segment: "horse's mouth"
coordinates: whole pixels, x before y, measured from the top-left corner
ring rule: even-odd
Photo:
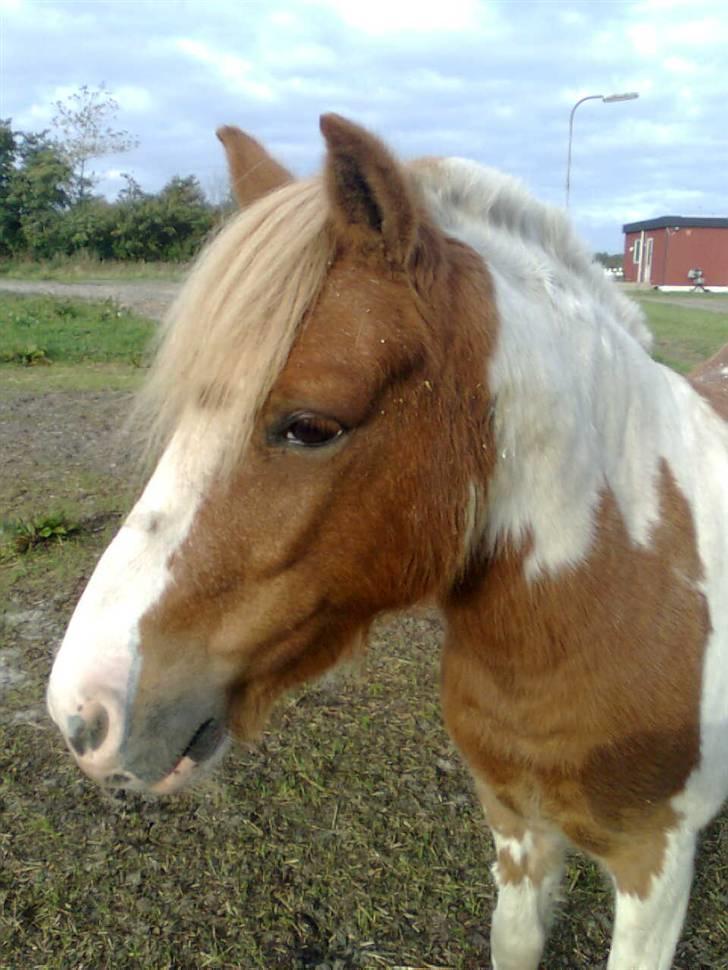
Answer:
[[[150,791],[156,794],[169,794],[177,791],[198,777],[202,769],[207,769],[226,748],[227,730],[223,722],[215,718],[211,718],[200,724],[171,771],[159,781],[150,787]]]
[[[224,726],[220,720],[215,718],[209,718],[198,727],[182,754],[182,758],[188,757],[198,763],[206,761],[213,755],[224,738],[226,733]]]

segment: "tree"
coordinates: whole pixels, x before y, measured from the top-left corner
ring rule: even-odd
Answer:
[[[594,258],[596,262],[609,269],[621,269],[623,262],[623,253],[610,254],[605,251],[595,252]]]
[[[142,200],[146,195],[139,184],[133,176],[128,173],[121,173],[121,178],[124,182],[124,187],[118,192],[117,199],[117,203],[134,202]]]
[[[13,251],[19,231],[19,221],[17,213],[11,204],[16,158],[18,149],[17,140],[17,133],[11,128],[11,119],[0,119],[0,254],[6,254]]]
[[[158,194],[149,194],[129,175],[123,175],[124,185],[114,203],[88,192],[84,198],[78,199],[78,174],[72,170],[67,154],[61,155],[58,141],[50,138],[47,132],[29,133],[14,130],[11,121],[0,119],[0,258],[23,256],[37,258],[84,252],[102,259],[190,260],[221,216],[207,201],[199,183],[194,176],[172,178]],[[84,175],[87,187],[91,184]]]
[[[53,126],[61,132],[61,136],[57,141],[58,149],[73,171],[75,178],[75,196],[78,201],[86,200],[98,178],[88,170],[88,163],[93,159],[129,151],[138,145],[139,141],[127,131],[114,129],[109,124],[115,117],[119,109],[119,104],[102,83],[97,89],[82,84],[79,90],[63,101],[54,102],[56,112],[52,121]]]
[[[37,133],[14,132],[9,121],[0,123],[0,255],[12,255],[25,251],[34,256],[51,256],[58,246],[60,224],[64,213],[69,208],[72,177],[71,170],[45,132]]]

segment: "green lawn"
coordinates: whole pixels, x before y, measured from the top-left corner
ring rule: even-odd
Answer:
[[[721,300],[718,304],[724,312],[717,312],[686,306],[679,306],[651,298],[638,300],[645,312],[650,327],[655,335],[655,357],[681,373],[686,373],[702,360],[710,356],[728,341],[728,300]]]
[[[139,363],[155,329],[154,323],[135,314],[111,300],[98,302],[0,293],[0,362],[10,363],[15,362],[31,366],[56,362],[73,363],[97,363],[119,361]]]

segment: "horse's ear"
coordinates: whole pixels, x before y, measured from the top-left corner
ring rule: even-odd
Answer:
[[[272,157],[259,142],[235,126],[221,126],[216,133],[225,150],[230,176],[232,190],[240,206],[244,207],[266,194],[293,180],[291,173]]]
[[[408,180],[402,167],[380,140],[359,126],[335,114],[326,114],[320,118],[320,127],[327,144],[326,183],[334,222],[341,233],[357,244],[369,247],[373,244],[383,246],[387,258],[402,267],[406,264],[417,237],[417,209]]]

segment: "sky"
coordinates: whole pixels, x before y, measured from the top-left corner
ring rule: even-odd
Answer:
[[[219,124],[236,124],[253,134],[296,174],[312,174],[322,162],[319,114],[334,110],[376,131],[403,159],[432,154],[468,157],[518,176],[541,200],[564,206],[569,116],[576,101],[585,96],[638,91],[639,99],[617,103],[588,100],[574,114],[570,212],[581,234],[594,250],[621,251],[623,223],[659,215],[728,215],[728,4],[723,0],[587,0],[113,0],[0,0],[0,115],[24,132],[50,128],[54,104],[84,85],[105,85],[120,104],[113,126],[130,131],[140,142],[132,152],[94,161],[100,189],[112,199],[122,186],[121,172],[129,172],[147,191],[157,191],[171,176],[195,174],[211,197],[222,197],[226,168],[214,131]]]

